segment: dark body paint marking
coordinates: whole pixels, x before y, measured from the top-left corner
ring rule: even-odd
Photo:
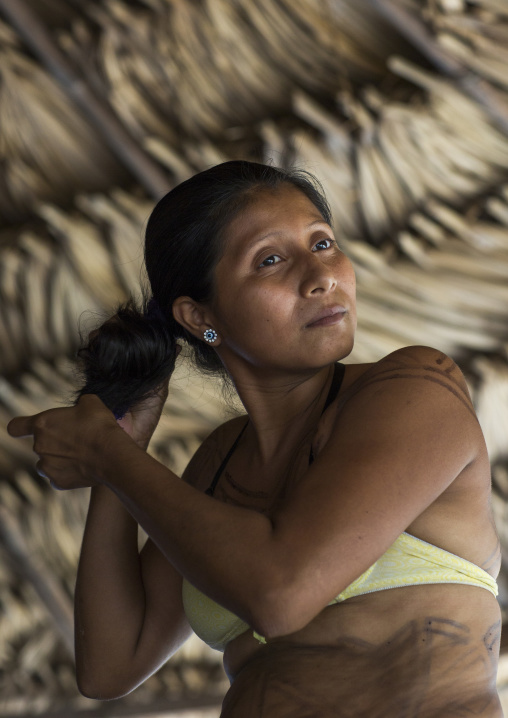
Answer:
[[[496,544],[496,548],[494,550],[487,558],[484,563],[481,564],[481,568],[487,571],[491,568],[496,565],[499,560],[500,555],[501,551],[501,545],[499,539]]]
[[[381,376],[386,372],[380,372],[376,376],[368,378],[356,389],[355,393],[368,386],[394,379],[406,379],[428,381],[440,385],[457,398],[467,409],[473,417],[477,420],[477,416],[470,403],[469,399],[466,399],[464,392],[460,393],[450,386],[448,381],[444,381],[434,376],[424,375],[404,374],[400,372],[394,373],[395,369],[385,370],[391,374],[388,376]]]
[[[232,477],[228,470],[224,471],[224,475],[227,481],[235,490],[243,495],[254,498],[269,498],[270,493],[265,491],[255,490],[248,489],[238,484]]]
[[[483,638],[474,638],[470,626],[448,618],[433,615],[410,621],[396,631],[385,641],[375,644],[349,636],[337,641],[337,645],[311,646],[275,640],[267,645],[240,671],[224,701],[222,718],[448,718],[475,716],[490,718],[499,715],[497,695],[490,688],[494,667],[491,662],[500,630],[499,620],[487,629]]]

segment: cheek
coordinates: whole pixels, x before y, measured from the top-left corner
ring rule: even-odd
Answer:
[[[239,321],[268,329],[272,327],[277,327],[279,332],[285,326],[286,326],[294,304],[294,300],[282,291],[278,291],[273,287],[268,288],[259,288],[252,292],[248,292],[241,298],[239,306]]]
[[[279,286],[245,288],[237,297],[234,311],[229,313],[231,320],[228,329],[231,335],[241,338],[241,342],[251,346],[252,341],[263,344],[265,352],[267,348],[266,343],[272,346],[282,340],[287,341],[287,334],[294,323],[295,301],[290,292],[283,291]]]
[[[356,291],[356,276],[354,268],[352,263],[346,255],[344,255],[344,263],[342,267],[342,280],[345,284],[350,290],[350,292],[354,294]]]

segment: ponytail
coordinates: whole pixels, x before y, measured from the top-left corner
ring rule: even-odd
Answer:
[[[79,348],[76,355],[83,385],[74,395],[74,403],[84,394],[95,393],[119,420],[131,407],[154,394],[155,390],[173,371],[177,354],[176,338],[171,331],[170,325],[154,297],[148,301],[144,300],[142,310],[138,309],[133,299],[119,305],[115,314],[89,335],[87,343]]]

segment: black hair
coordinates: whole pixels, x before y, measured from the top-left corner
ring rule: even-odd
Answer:
[[[283,185],[292,185],[305,194],[315,206],[328,224],[332,224],[331,211],[320,182],[306,170],[284,169],[256,162],[235,160],[222,163],[198,173],[176,186],[159,201],[150,215],[146,228],[144,256],[146,271],[152,296],[144,295],[140,310],[132,298],[118,306],[113,316],[89,335],[89,341],[76,353],[83,366],[85,385],[76,393],[75,401],[84,393],[96,393],[118,418],[132,406],[150,395],[174,369],[177,340],[184,340],[193,349],[195,362],[202,371],[227,375],[221,361],[212,346],[192,335],[173,318],[172,305],[179,296],[188,296],[204,304],[215,296],[214,270],[221,256],[225,232],[231,222],[248,204],[259,190],[275,190]]]

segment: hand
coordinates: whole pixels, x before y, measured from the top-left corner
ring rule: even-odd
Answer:
[[[87,487],[101,483],[99,477],[99,469],[102,456],[115,433],[118,433],[118,425],[112,413],[95,394],[82,395],[74,407],[52,409],[27,417],[17,417],[11,420],[7,426],[8,433],[14,437],[34,436],[33,450],[41,458],[36,466],[37,472],[48,479],[53,487],[61,490]]]
[[[160,386],[156,396],[145,400],[133,406],[122,418],[117,420],[118,425],[131,437],[140,448],[146,450],[157,425],[164,405],[168,395],[168,387],[169,379]]]
[[[141,449],[146,450],[159,421],[164,406],[168,395],[168,387],[170,376],[156,388],[154,396],[144,400],[133,406],[118,422],[122,428],[135,442]],[[181,350],[181,348],[178,344],[177,349],[177,357]]]

